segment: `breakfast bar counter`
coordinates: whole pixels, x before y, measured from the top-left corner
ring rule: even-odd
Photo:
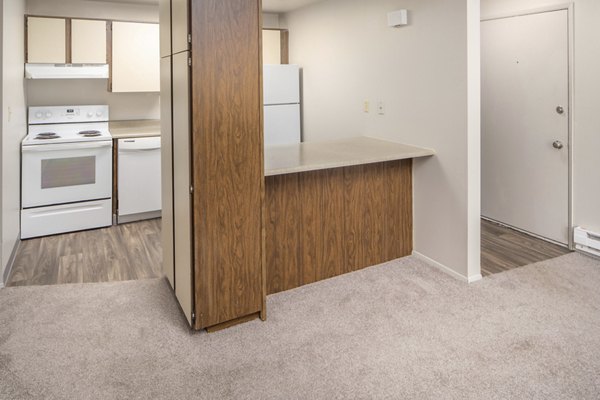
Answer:
[[[434,150],[366,137],[359,137],[327,142],[313,142],[265,148],[265,233],[267,294],[272,294],[406,256],[411,254],[413,245],[412,230],[412,158],[434,156]]]
[[[333,168],[346,167],[430,156],[435,155],[435,150],[419,147],[364,136],[325,142],[307,142],[299,144],[265,147],[265,176],[272,176],[292,173],[296,173]]]

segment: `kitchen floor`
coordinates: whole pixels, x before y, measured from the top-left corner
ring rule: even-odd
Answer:
[[[161,219],[155,219],[92,230],[26,240],[22,241],[16,257],[12,272],[6,286],[42,285],[120,281],[162,277]]]
[[[486,276],[557,257],[570,253],[569,249],[565,248],[497,224],[486,220],[481,219],[481,272],[483,276]]]
[[[161,219],[154,219],[93,230],[26,240],[22,242],[17,254],[12,272],[6,286],[18,286],[121,281],[162,277]],[[482,238],[481,261],[482,276],[486,276],[557,257],[569,253],[567,249],[482,219]]]

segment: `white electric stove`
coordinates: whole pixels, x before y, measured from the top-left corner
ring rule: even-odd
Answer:
[[[109,114],[108,105],[93,106],[30,107],[28,134],[22,142],[22,186],[21,239],[108,226],[112,224],[112,139],[108,127]]]

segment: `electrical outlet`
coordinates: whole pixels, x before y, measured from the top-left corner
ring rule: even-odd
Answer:
[[[368,100],[365,100],[364,103],[363,107],[364,113],[369,113],[370,111],[370,104]]]
[[[385,106],[384,102],[380,101],[377,104],[377,110],[379,115],[385,115]]]

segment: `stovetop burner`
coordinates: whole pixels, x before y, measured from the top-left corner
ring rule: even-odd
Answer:
[[[97,130],[86,130],[78,133],[80,135],[84,137],[94,137],[101,136],[101,132]]]
[[[39,107],[28,107],[28,133],[21,143],[22,148],[28,151],[27,146],[35,146],[31,149],[41,148],[45,146],[53,147],[60,144],[59,148],[88,148],[82,143],[100,143],[104,146],[112,143],[112,137],[110,133],[109,116],[109,108],[105,105],[77,106]]]
[[[35,135],[37,136],[33,139],[39,140],[43,140],[56,139],[62,137],[57,134],[58,133],[52,132],[45,132]]]

